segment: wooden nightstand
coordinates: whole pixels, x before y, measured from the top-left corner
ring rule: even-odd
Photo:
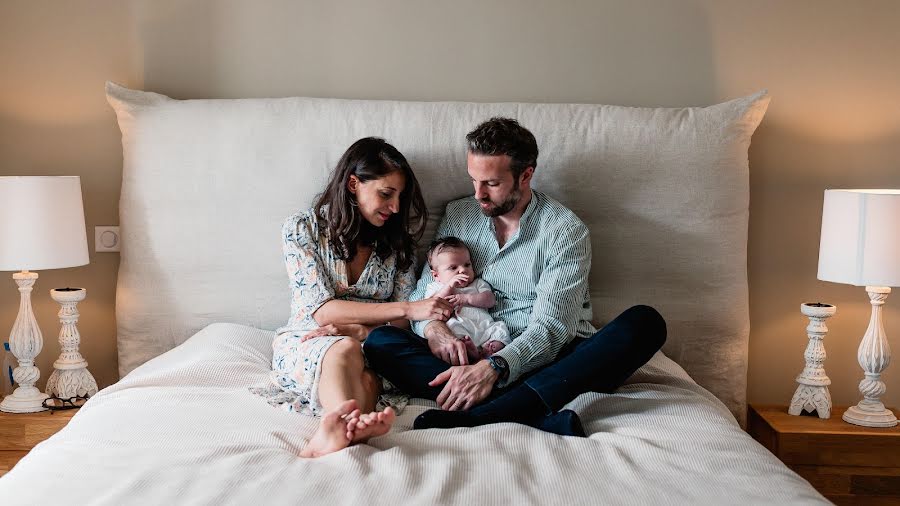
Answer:
[[[787,414],[787,406],[750,406],[748,416],[748,432],[789,467],[811,483],[818,491],[837,504],[900,505],[900,426],[889,428],[872,428],[857,426],[845,422],[840,418],[846,408],[834,408],[830,419],[822,420],[815,416],[794,416]]]
[[[77,409],[55,411],[47,411],[35,413],[17,414],[0,412],[0,476],[5,474],[37,444],[43,441],[63,428],[74,415]]]

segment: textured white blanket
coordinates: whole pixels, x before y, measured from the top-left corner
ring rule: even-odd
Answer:
[[[408,431],[414,417],[433,403],[420,401],[407,408],[390,434],[314,461],[296,457],[315,427],[315,419],[278,410],[248,392],[247,386],[265,384],[270,366],[272,333],[238,325],[212,324],[179,347],[147,363],[91,399],[62,431],[38,446],[0,481],[0,503],[21,505],[63,501],[69,504],[446,504],[484,505],[553,504],[828,504],[821,495],[743,432],[722,403],[693,382],[674,362],[659,354],[614,395],[584,394],[569,406],[581,414],[589,438],[560,437],[515,424],[500,424],[471,429]]]

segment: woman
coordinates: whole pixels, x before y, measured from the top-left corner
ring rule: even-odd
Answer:
[[[447,319],[452,311],[448,303],[440,299],[406,302],[415,285],[414,248],[423,231],[427,213],[417,180],[404,156],[381,138],[364,138],[354,143],[342,156],[313,208],[288,217],[283,228],[284,254],[292,291],[291,319],[279,330],[273,344],[273,382],[288,394],[289,409],[321,416],[320,427],[300,456],[314,458],[388,432],[396,413],[389,407],[375,412],[382,381],[366,367],[360,345],[372,328],[385,324],[408,328],[408,320]]]

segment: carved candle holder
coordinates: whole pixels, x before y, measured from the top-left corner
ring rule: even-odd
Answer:
[[[819,418],[826,419],[830,418],[832,403],[828,386],[832,382],[826,374],[823,366],[826,356],[823,340],[828,331],[825,321],[836,313],[835,305],[820,303],[803,303],[800,312],[809,318],[809,323],[806,329],[809,338],[809,342],[804,355],[806,360],[805,368],[796,380],[799,385],[791,401],[788,413],[792,415],[800,415],[803,411],[816,412]]]
[[[58,314],[61,324],[59,339],[61,350],[61,355],[54,363],[54,371],[48,379],[46,391],[50,396],[66,399],[78,396],[84,397],[96,394],[98,388],[95,379],[87,369],[87,362],[79,352],[80,336],[76,326],[79,316],[77,304],[86,297],[86,290],[82,288],[63,288],[50,290],[52,299],[62,305]]]

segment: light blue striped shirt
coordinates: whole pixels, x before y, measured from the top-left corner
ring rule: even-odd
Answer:
[[[563,346],[576,337],[588,337],[596,331],[591,323],[592,311],[588,288],[591,254],[589,232],[585,224],[570,210],[557,201],[537,191],[532,191],[533,196],[521,218],[518,230],[501,249],[496,238],[493,220],[483,214],[477,201],[472,196],[449,203],[435,237],[455,236],[463,240],[470,249],[475,273],[492,286],[498,303],[488,311],[494,319],[502,319],[507,325],[514,341],[496,354],[507,361],[511,372],[502,386],[514,381],[521,375],[552,361]],[[422,300],[427,286],[433,279],[427,264],[409,300]],[[422,336],[428,321],[413,322],[413,331]]]

